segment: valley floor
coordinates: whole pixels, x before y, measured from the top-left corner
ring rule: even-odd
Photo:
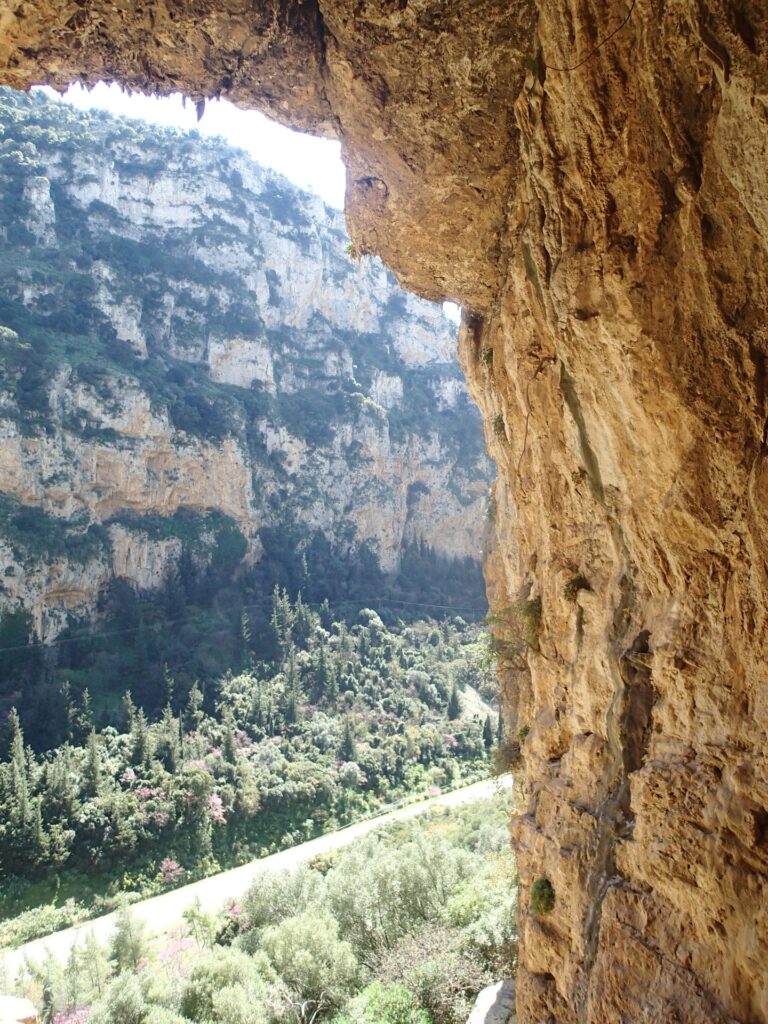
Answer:
[[[240,897],[259,873],[295,867],[316,857],[342,848],[386,824],[415,817],[435,807],[453,807],[484,799],[511,787],[512,777],[507,775],[497,779],[488,779],[445,794],[399,808],[314,839],[294,847],[138,903],[131,907],[132,916],[146,924],[149,930],[156,934],[165,933],[182,922],[184,911],[198,900],[203,910],[219,909],[226,900]],[[117,915],[112,913],[83,924],[27,943],[0,956],[0,983],[6,980],[9,984],[26,961],[40,961],[50,954],[63,964],[75,945],[90,933],[101,942],[109,941],[114,931]]]

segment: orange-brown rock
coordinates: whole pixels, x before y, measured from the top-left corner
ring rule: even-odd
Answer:
[[[226,94],[306,128],[338,134],[349,166],[348,219],[360,248],[381,252],[405,282],[428,296],[449,296],[465,304],[462,357],[498,463],[496,533],[487,576],[499,618],[510,729],[522,731],[526,776],[513,829],[522,880],[518,1019],[527,1022],[768,1022],[768,821],[766,618],[768,611],[768,325],[768,14],[763,0],[573,0],[538,2],[402,0],[321,0],[317,3],[126,3],[1,0],[0,76],[12,85],[114,77],[131,85]],[[556,893],[553,912],[537,916],[527,908],[531,885],[546,877]]]

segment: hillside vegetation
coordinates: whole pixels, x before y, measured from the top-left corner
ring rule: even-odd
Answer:
[[[479,988],[514,972],[516,960],[515,916],[517,879],[507,837],[508,801],[500,797],[456,810],[436,812],[418,823],[390,826],[335,856],[288,872],[261,875],[242,898],[213,915],[191,907],[185,931],[174,938],[153,943],[124,909],[109,950],[88,939],[74,951],[64,969],[51,960],[33,967],[19,988],[44,1006],[54,1024],[263,1024],[464,1024]]]
[[[87,912],[109,908],[118,892],[144,894],[297,843],[371,812],[400,797],[479,778],[488,773],[488,754],[496,738],[495,685],[485,661],[486,644],[479,629],[458,618],[386,627],[375,611],[363,609],[355,626],[334,620],[328,604],[316,611],[276,591],[271,616],[273,655],[268,661],[249,658],[239,670],[225,674],[204,693],[197,685],[180,702],[170,673],[166,677],[166,705],[153,721],[125,694],[116,724],[96,729],[88,691],[78,697],[70,690],[62,695],[62,743],[39,757],[27,746],[15,711],[9,719],[8,755],[0,765],[0,868],[5,880],[0,908],[10,920],[0,932],[8,944],[70,923]],[[248,624],[241,625],[246,648]]]

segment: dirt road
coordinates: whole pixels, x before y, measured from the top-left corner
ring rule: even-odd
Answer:
[[[296,866],[317,856],[346,846],[362,836],[388,823],[415,817],[434,807],[453,807],[479,800],[511,787],[511,778],[506,776],[499,779],[485,780],[455,791],[387,812],[379,816],[341,829],[286,850],[134,904],[131,909],[136,918],[145,922],[151,934],[166,932],[181,922],[184,911],[197,899],[205,910],[218,910],[227,900],[241,896],[257,874],[266,870],[279,870]],[[101,943],[109,941],[115,925],[116,915],[112,913],[27,943],[12,951],[0,952],[0,978],[4,967],[9,983],[26,959],[41,961],[48,950],[63,963],[75,943],[91,931]]]

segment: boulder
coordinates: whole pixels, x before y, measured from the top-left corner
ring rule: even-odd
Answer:
[[[0,1024],[38,1024],[39,1020],[36,1008],[29,1000],[12,996],[0,996]]]
[[[515,984],[513,980],[504,980],[483,989],[478,995],[467,1024],[509,1024],[515,1020]]]

